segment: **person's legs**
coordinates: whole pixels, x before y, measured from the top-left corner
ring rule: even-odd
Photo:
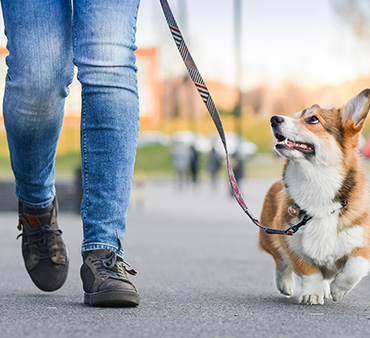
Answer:
[[[70,0],[35,0],[31,1],[17,0],[1,0],[2,5],[9,55],[6,59],[8,69],[3,107],[4,120],[6,128],[12,166],[16,182],[16,193],[19,200],[28,206],[41,207],[48,206],[54,198],[54,162],[57,143],[63,120],[64,99],[68,94],[68,87],[73,77],[72,49],[71,30],[71,5]]]
[[[82,213],[84,236],[82,252],[98,249],[118,250],[117,234],[122,238],[125,232],[127,208],[128,208],[139,127],[139,115],[137,81],[137,69],[135,65],[135,44],[136,23],[139,0],[118,0],[102,1],[80,0],[74,2],[74,60],[78,70],[78,78],[82,85],[81,154],[84,193],[82,203]],[[123,256],[122,249],[117,255]]]
[[[136,23],[139,0],[117,0],[103,1],[79,0],[74,2],[74,61],[78,69],[78,78],[82,85],[81,149],[83,185],[84,191],[81,208],[84,238],[82,243],[83,263],[81,270],[81,276],[85,293],[85,303],[98,306],[134,306],[139,304],[139,296],[135,287],[128,279],[126,273],[131,271],[124,266],[121,239],[125,235],[127,210],[128,209],[139,126],[139,116],[137,79],[134,52],[136,48],[135,43]]]
[[[62,124],[64,100],[68,93],[68,86],[73,76],[72,47],[71,0],[1,0],[8,45],[9,55],[6,60],[8,67],[3,107],[4,119],[7,135],[12,167],[16,183],[16,194],[19,200],[19,230],[23,230],[22,251],[26,268],[35,284],[44,291],[52,291],[62,287],[68,272],[68,262],[66,249],[56,220],[57,212],[57,203],[54,190],[54,164],[57,142]]]

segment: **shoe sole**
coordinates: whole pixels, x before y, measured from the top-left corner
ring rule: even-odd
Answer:
[[[105,291],[102,291],[94,293],[84,293],[84,303],[92,306],[103,307],[134,307],[139,305],[140,301],[140,297],[138,293],[131,291],[114,291],[109,290]]]
[[[68,257],[65,266],[64,272],[60,279],[58,283],[53,286],[48,288],[43,285],[37,283],[37,280],[36,282],[30,273],[29,275],[34,284],[41,290],[47,292],[51,292],[55,291],[59,289],[63,286],[66,281],[68,275],[69,269],[69,260]]]

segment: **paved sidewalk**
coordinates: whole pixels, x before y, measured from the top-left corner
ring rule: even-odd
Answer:
[[[304,306],[296,304],[295,298],[281,297],[273,283],[274,264],[268,255],[258,250],[256,243],[258,232],[229,195],[225,184],[213,192],[205,181],[201,187],[180,192],[168,181],[150,181],[144,187],[134,191],[127,235],[125,239],[126,258],[140,274],[133,278],[143,300],[138,308],[122,309],[90,308],[82,303],[82,288],[79,276],[80,259],[79,248],[82,235],[81,224],[78,216],[61,212],[60,224],[71,255],[70,274],[65,286],[59,291],[52,293],[43,293],[33,285],[24,268],[20,252],[20,241],[14,240],[18,233],[16,213],[0,213],[0,284],[0,337],[90,337],[250,337],[367,337],[370,330],[370,277],[365,278],[348,296],[338,303],[329,301],[323,306]],[[260,180],[247,182],[242,187],[243,195],[252,211],[259,217],[263,197],[272,181]]]

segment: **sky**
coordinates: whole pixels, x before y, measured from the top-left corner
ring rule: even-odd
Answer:
[[[357,40],[351,30],[335,14],[330,0],[241,0],[242,8],[241,13],[242,77],[242,87],[247,88],[261,84],[276,85],[283,82],[293,82],[306,85],[326,84],[330,85],[352,80],[363,74],[370,74],[369,60],[370,48]],[[185,0],[168,0],[195,61],[204,77],[233,83],[236,77],[235,72],[233,28],[233,0],[186,0],[187,18],[185,25],[181,20],[179,2]],[[165,77],[183,67],[172,42],[159,5],[159,0],[142,0],[138,21],[137,43],[139,47],[146,47],[158,44],[161,49],[161,66],[162,73]]]
[[[274,85],[290,82],[306,85],[324,84],[329,85],[356,79],[360,74],[370,74],[369,59],[370,47],[358,41],[350,30],[334,13],[330,0],[241,0],[242,7],[241,14],[241,58],[242,62],[241,73],[242,88],[248,89],[261,84]],[[219,80],[232,84],[236,80],[235,67],[233,29],[233,0],[168,0],[199,70],[205,79]],[[142,0],[139,11],[137,33],[137,44],[139,48],[158,46],[160,53],[160,74],[165,78],[184,73],[185,69],[170,35],[158,0]],[[6,39],[2,33],[4,29],[1,20],[0,29],[0,43],[5,45]],[[180,14],[186,12],[186,16]]]

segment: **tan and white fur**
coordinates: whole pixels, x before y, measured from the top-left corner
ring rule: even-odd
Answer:
[[[354,288],[369,271],[370,245],[370,202],[366,179],[358,149],[360,134],[370,108],[370,89],[366,89],[349,101],[342,109],[324,109],[316,105],[297,113],[293,117],[275,116],[271,118],[272,131],[277,141],[275,148],[278,154],[286,159],[283,180],[277,182],[271,187],[266,196],[261,217],[261,223],[266,226],[278,229],[285,229],[299,222],[301,218],[291,216],[287,211],[290,206],[294,204],[313,218],[291,236],[267,234],[261,229],[259,239],[260,247],[272,255],[276,265],[275,279],[277,287],[282,294],[290,296],[295,292],[294,273],[301,277],[302,284],[301,293],[298,299],[301,304],[323,304],[326,297],[338,301]]]

